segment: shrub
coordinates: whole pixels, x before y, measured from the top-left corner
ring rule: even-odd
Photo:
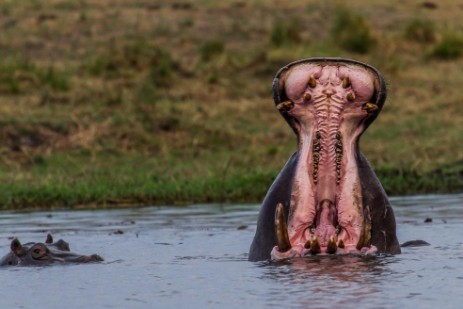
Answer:
[[[437,58],[449,60],[450,59],[456,59],[462,55],[463,45],[463,38],[454,34],[448,34],[443,37],[441,42],[437,45],[435,47],[433,52],[433,56]]]
[[[42,85],[49,85],[53,90],[62,91],[68,91],[71,87],[71,83],[70,79],[69,74],[63,71],[57,71],[54,67],[50,66],[48,68],[39,72],[39,77]]]
[[[274,46],[282,46],[286,44],[297,43],[301,41],[300,35],[301,23],[297,20],[293,20],[283,21],[277,18],[273,24],[270,35],[270,43]]]
[[[88,62],[84,67],[89,73],[95,76],[102,76],[108,78],[118,77],[137,72],[145,72],[151,69],[151,79],[158,83],[162,83],[164,79],[170,77],[175,69],[177,68],[177,64],[173,61],[168,52],[145,41],[137,41],[118,48],[112,48],[110,52],[99,55]]]
[[[0,59],[0,92],[7,94],[18,94],[23,92],[28,86],[33,84],[35,79],[36,72],[37,70],[34,64],[25,59],[21,57],[8,57]]]
[[[405,29],[405,37],[410,40],[422,43],[433,43],[436,39],[436,33],[433,24],[429,21],[417,19],[410,21],[407,25]]]
[[[216,56],[221,54],[224,50],[224,43],[221,41],[216,40],[212,40],[206,42],[201,45],[199,49],[200,59],[204,62],[212,60]]]
[[[367,53],[377,43],[372,34],[370,27],[365,19],[360,15],[355,14],[346,9],[341,9],[337,11],[334,20],[332,30],[332,36],[336,44],[339,44],[340,47],[346,50],[363,54]]]

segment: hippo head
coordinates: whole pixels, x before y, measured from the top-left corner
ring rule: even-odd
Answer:
[[[11,251],[0,260],[0,266],[14,266],[19,265],[23,266],[38,265],[46,265],[54,263],[83,263],[104,261],[101,257],[95,254],[90,256],[82,255],[70,252],[69,244],[61,239],[56,242],[53,242],[53,238],[51,234],[48,234],[45,243],[32,243],[21,244],[17,238],[13,239],[10,245]]]
[[[395,232],[395,220],[385,192],[359,148],[359,138],[381,111],[386,98],[386,87],[383,77],[375,68],[357,61],[338,58],[310,58],[291,63],[278,71],[273,82],[273,93],[275,105],[297,136],[297,151],[290,159],[269,190],[263,204],[256,233],[249,255],[249,260],[259,260],[267,258],[270,250],[273,259],[319,254],[358,254],[382,252],[400,253]]]

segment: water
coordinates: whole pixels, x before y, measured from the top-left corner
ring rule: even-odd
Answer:
[[[247,262],[247,252],[254,233],[259,205],[196,205],[189,207],[151,207],[136,209],[89,211],[68,211],[21,213],[0,212],[0,253],[7,253],[9,246],[9,237],[16,236],[23,242],[45,240],[46,232],[51,231],[56,239],[62,238],[70,243],[71,250],[83,254],[97,253],[105,258],[105,263],[43,267],[17,267],[0,269],[3,286],[0,299],[0,308],[246,308],[278,307],[305,308],[459,308],[463,300],[463,240],[460,235],[463,230],[463,194],[401,197],[391,199],[396,214],[399,241],[422,239],[432,244],[426,247],[403,248],[403,255],[372,258],[350,257],[331,257],[298,259],[289,263]],[[427,217],[433,218],[433,223],[423,223]]]

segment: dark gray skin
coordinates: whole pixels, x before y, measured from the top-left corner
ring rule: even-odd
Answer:
[[[278,202],[283,205],[285,218],[290,217],[291,199],[296,172],[301,155],[300,141],[301,137],[297,125],[297,120],[284,110],[279,109],[281,114],[296,134],[298,139],[298,150],[291,157],[273,183],[264,199],[258,218],[256,233],[250,248],[248,259],[252,261],[270,260],[272,249],[276,248],[278,240],[275,234],[275,214]],[[379,181],[365,157],[361,154],[357,142],[355,146],[356,152],[355,158],[360,182],[363,209],[367,208],[371,216],[371,240],[367,243],[376,247],[378,253],[397,254],[401,252],[396,235],[396,226],[394,214],[384,190]],[[372,123],[381,110],[386,98],[386,85],[380,72],[368,65],[357,61],[339,58],[311,58],[292,63],[279,70],[275,77],[273,84],[273,94],[276,107],[288,100],[281,79],[283,75],[295,66],[302,64],[322,64],[327,63],[336,66],[339,62],[340,66],[346,64],[361,67],[376,76],[375,91],[372,101],[378,109],[370,113],[363,123],[365,129]]]
[[[104,260],[100,256],[95,254],[87,256],[70,252],[69,244],[61,239],[56,242],[53,242],[53,237],[48,233],[45,243],[32,243],[21,244],[17,238],[13,239],[10,246],[11,251],[0,260],[0,266],[44,266],[56,263],[60,264],[73,263],[80,263],[99,262]]]
[[[409,240],[411,241],[407,241],[400,245],[402,247],[416,247],[429,246],[431,245],[427,242],[423,240]]]
[[[248,257],[249,261],[258,261],[270,259],[270,253],[272,249],[277,243],[275,233],[275,212],[277,203],[283,201],[285,208],[285,217],[288,218],[289,206],[289,202],[291,195],[291,190],[287,189],[292,187],[295,169],[298,159],[298,153],[296,152],[291,157],[281,171],[267,193],[266,197],[265,197],[258,217],[256,234],[252,243]]]

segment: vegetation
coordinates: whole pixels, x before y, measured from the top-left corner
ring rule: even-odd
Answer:
[[[338,45],[348,51],[363,54],[367,53],[376,45],[376,41],[372,34],[371,28],[366,20],[362,15],[356,14],[344,8],[342,9],[338,9],[334,19],[332,32],[333,38],[333,43]]]
[[[335,0],[319,2],[243,1],[193,1],[51,0],[47,1],[4,1],[0,10],[3,28],[0,38],[0,205],[4,208],[106,206],[241,201],[259,202],[277,174],[296,147],[294,135],[273,107],[270,90],[272,77],[280,67],[294,60],[315,56],[335,56],[353,58],[372,64],[385,74],[389,87],[389,98],[381,115],[362,137],[362,150],[375,168],[389,194],[463,191],[463,153],[461,149],[462,94],[459,90],[463,80],[461,50],[461,9],[454,1],[444,0],[434,9],[422,6],[420,2],[349,1],[348,7]],[[416,15],[427,15],[426,21],[417,21]]]
[[[422,43],[431,43],[435,42],[437,34],[433,23],[428,20],[416,19],[412,19],[407,25],[405,31],[405,37],[410,40]]]
[[[443,38],[441,42],[435,47],[433,54],[436,58],[451,60],[449,59],[455,59],[461,56],[463,52],[463,38],[455,34],[446,34]]]

